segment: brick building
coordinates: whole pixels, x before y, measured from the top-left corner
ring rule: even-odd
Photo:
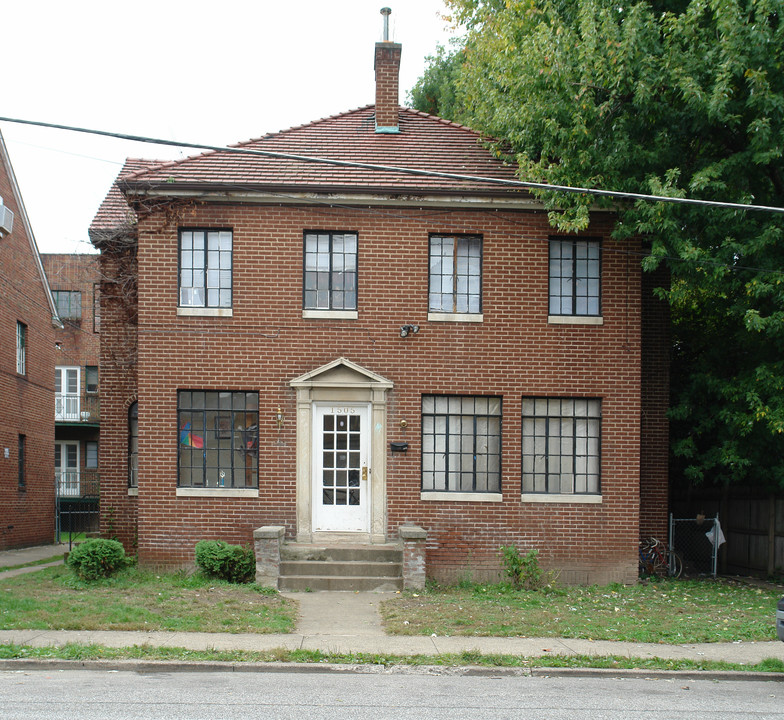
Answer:
[[[42,260],[58,313],[64,327],[56,332],[54,377],[55,389],[54,421],[55,425],[55,479],[61,531],[98,531],[99,472],[98,467],[100,418],[99,392],[99,256],[94,254],[42,254]]]
[[[128,161],[94,220],[90,236],[102,252],[102,508],[104,528],[138,550],[141,563],[171,565],[192,564],[194,543],[206,537],[248,544],[259,526],[283,527],[287,544],[382,544],[398,542],[403,526],[414,525],[426,532],[426,573],[440,579],[496,577],[500,544],[539,549],[542,564],[560,569],[563,582],[635,581],[638,537],[666,529],[666,323],[639,268],[640,243],[611,241],[612,214],[595,212],[588,232],[566,236],[554,232],[542,207],[525,190],[481,179],[514,180],[514,169],[496,159],[469,128],[398,106],[399,44],[376,44],[376,104],[217,151],[171,163]]]
[[[53,542],[54,536],[54,500],[53,441],[55,328],[60,326],[35,240],[3,138],[0,133],[0,338],[0,487],[0,550]]]

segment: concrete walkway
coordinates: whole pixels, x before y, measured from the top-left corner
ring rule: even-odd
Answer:
[[[531,657],[576,655],[723,661],[728,663],[752,665],[769,658],[784,660],[784,643],[779,641],[762,642],[711,643],[674,645],[550,638],[451,637],[387,636],[383,630],[377,605],[395,593],[314,592],[310,593],[282,593],[286,597],[299,605],[300,618],[295,633],[273,635],[251,634],[115,631],[0,630],[0,644],[16,644],[36,647],[59,646],[71,643],[104,645],[110,647],[154,646],[186,648],[192,650],[236,650],[259,651],[306,649],[332,653],[359,653],[393,655],[434,655],[473,652]],[[0,568],[64,554],[63,546],[0,552]],[[18,571],[0,572],[0,582]],[[23,569],[27,573],[42,567]],[[30,556],[33,560],[19,560]]]

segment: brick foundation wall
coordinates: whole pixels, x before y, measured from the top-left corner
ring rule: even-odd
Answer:
[[[54,540],[54,466],[53,453],[54,431],[54,329],[51,322],[52,313],[8,173],[0,151],[0,192],[5,204],[15,215],[12,234],[0,237],[0,550],[50,543]],[[18,320],[26,324],[26,375],[16,373],[16,329]],[[18,450],[20,434],[25,435],[26,486],[20,490],[18,480]]]
[[[566,582],[631,581],[635,578],[640,509],[640,270],[608,237],[610,219],[597,215],[589,234],[603,236],[603,326],[547,325],[548,224],[545,213],[462,212],[235,206],[225,205],[185,210],[182,227],[232,227],[234,233],[233,318],[177,317],[177,228],[153,216],[140,223],[138,396],[140,445],[138,521],[140,562],[181,566],[192,563],[194,543],[206,537],[248,544],[255,528],[265,525],[283,525],[290,540],[295,532],[295,399],[289,380],[343,356],[396,383],[388,397],[388,440],[406,440],[411,449],[387,457],[387,536],[394,541],[401,524],[415,524],[427,530],[428,574],[445,578],[470,573],[477,577],[498,574],[498,546],[513,543],[523,550],[537,547],[543,566],[559,568]],[[489,394],[503,396],[503,503],[420,500],[420,403],[422,394]],[[259,499],[177,497],[177,389],[259,390]],[[602,398],[602,503],[598,504],[521,504],[521,397],[537,395]],[[356,231],[359,236],[359,318],[355,320],[307,320],[302,318],[302,230]],[[428,233],[481,233],[483,237],[483,323],[427,322]],[[122,519],[122,539],[127,542],[136,500],[126,496],[123,449],[127,446],[127,404],[133,399],[132,381],[109,380],[104,370],[104,448],[115,447],[102,463],[104,517],[109,504]],[[402,340],[398,331],[404,322],[416,322],[421,328],[418,334]],[[286,415],[280,436],[273,418],[279,405]],[[111,362],[111,353],[104,349],[101,362]],[[104,308],[104,329],[112,318]]]

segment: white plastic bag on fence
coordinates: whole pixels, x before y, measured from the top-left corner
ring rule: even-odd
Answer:
[[[713,528],[704,534],[715,548],[720,547],[726,540],[721,528],[718,518],[714,522]]]

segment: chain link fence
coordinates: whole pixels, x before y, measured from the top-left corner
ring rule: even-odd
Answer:
[[[681,557],[683,564],[683,576],[704,576],[709,575],[716,578],[717,571],[718,551],[720,546],[725,540],[721,528],[718,515],[714,518],[699,516],[695,518],[675,518],[670,514],[670,530],[669,547]]]

